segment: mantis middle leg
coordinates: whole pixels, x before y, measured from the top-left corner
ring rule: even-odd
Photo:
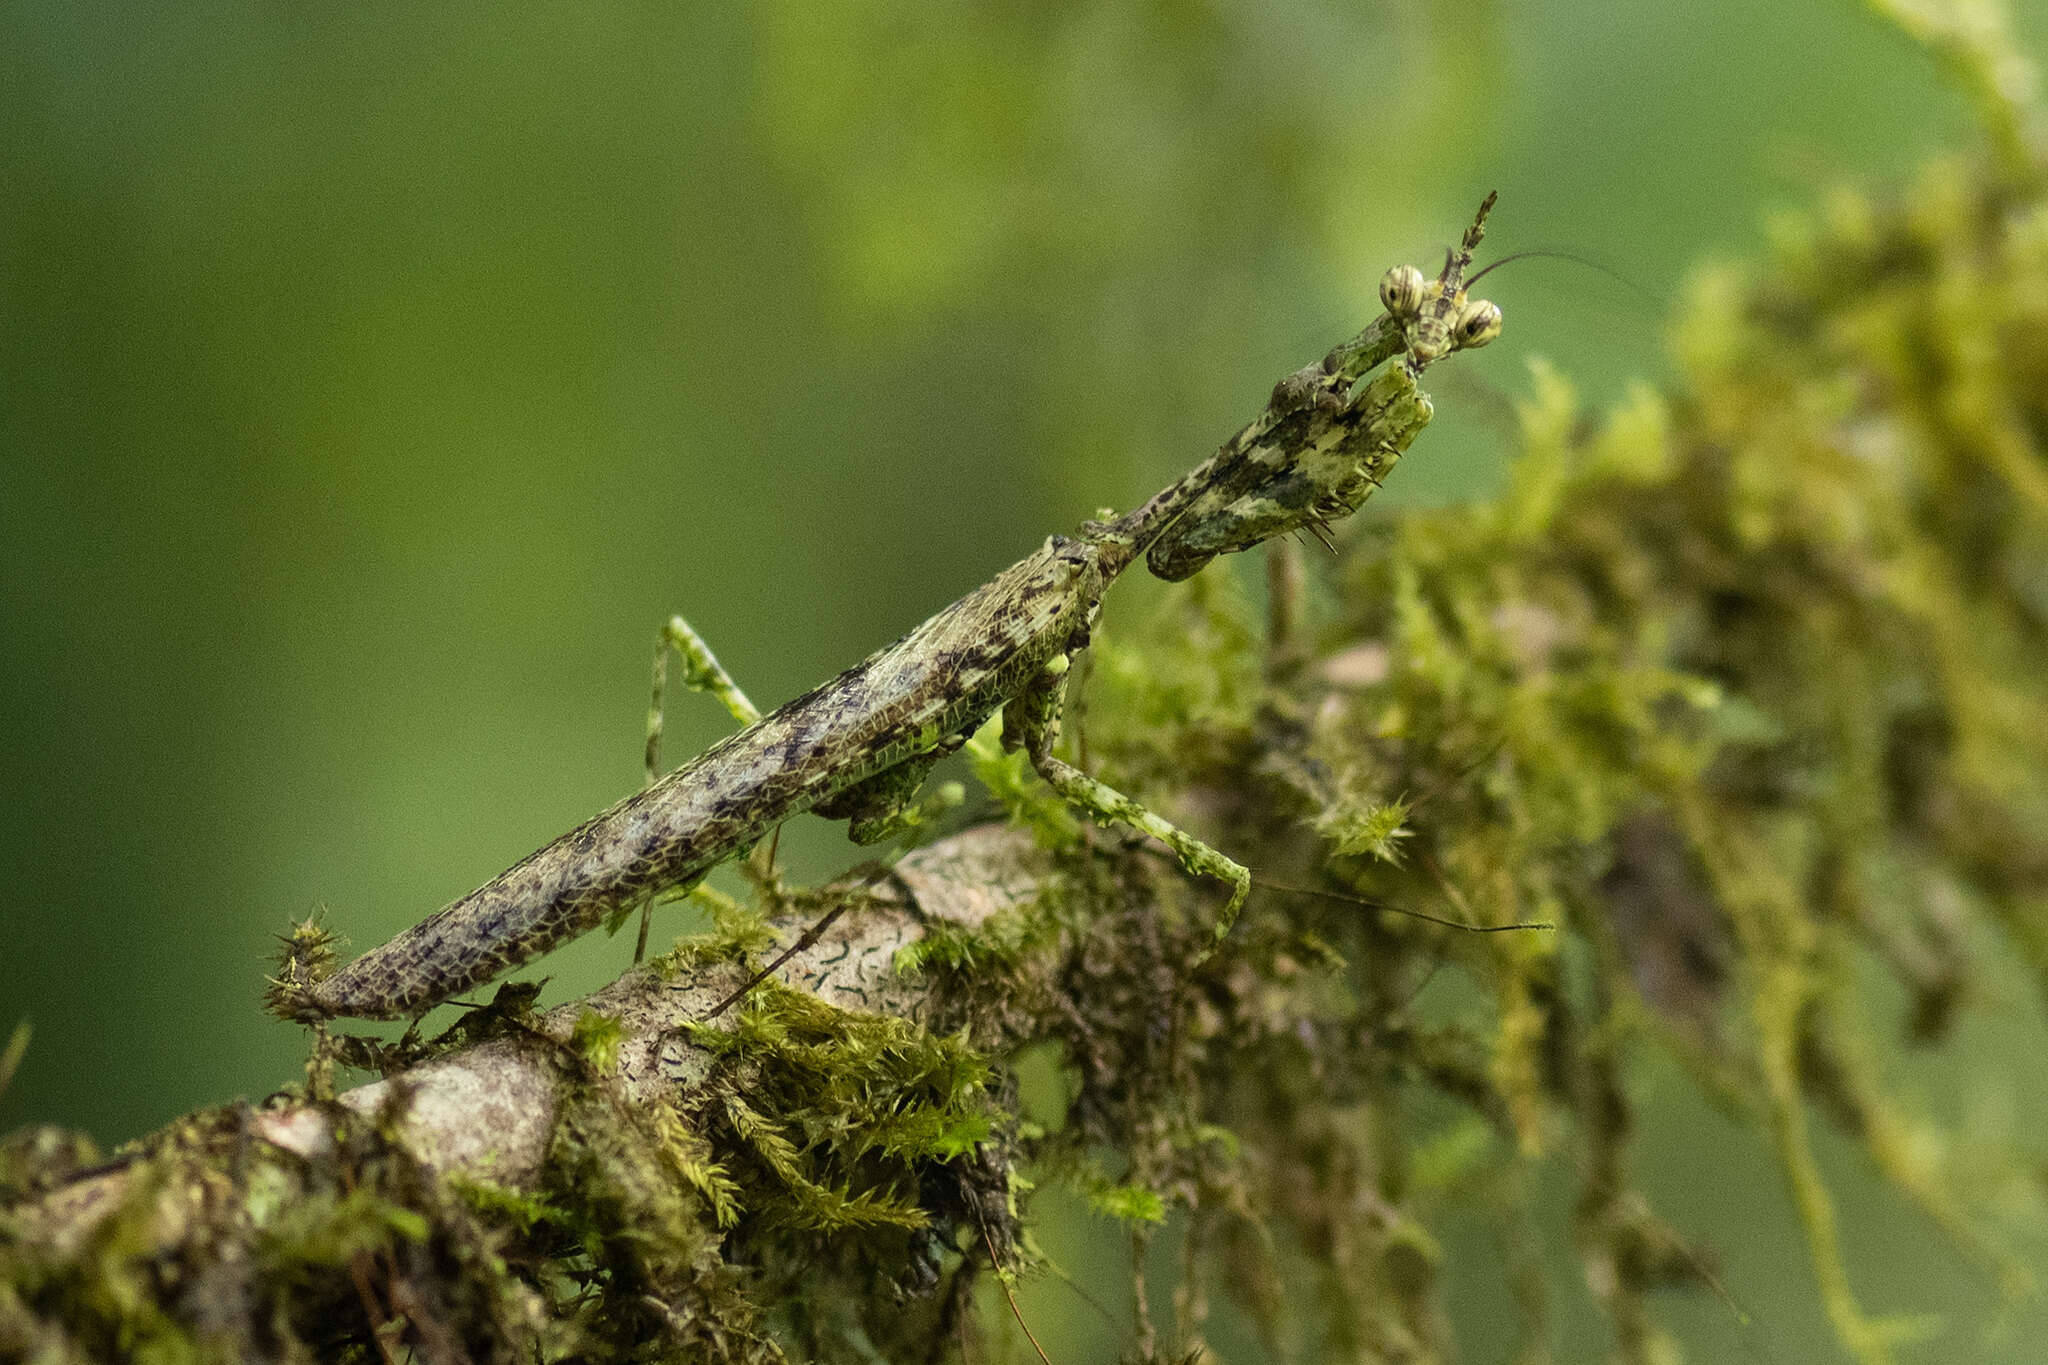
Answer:
[[[1004,708],[1004,747],[1024,749],[1034,768],[1062,798],[1100,823],[1119,823],[1148,835],[1169,848],[1187,873],[1223,881],[1231,890],[1214,928],[1212,943],[1199,954],[1195,962],[1203,961],[1229,933],[1251,886],[1247,868],[1171,823],[1137,801],[1054,756],[1051,751],[1058,734],[1062,695],[1070,656],[1062,655]]]

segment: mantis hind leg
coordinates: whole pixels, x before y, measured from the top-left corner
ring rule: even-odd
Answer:
[[[1066,673],[1064,656],[1004,709],[1004,740],[1006,747],[1023,747],[1035,770],[1063,799],[1099,823],[1119,823],[1147,835],[1168,847],[1186,872],[1219,880],[1229,887],[1229,897],[1215,924],[1212,942],[1197,955],[1196,964],[1206,959],[1230,932],[1250,888],[1250,873],[1244,866],[1186,832],[1132,798],[1052,755],[1051,750],[1058,733],[1061,689]]]
[[[645,752],[646,781],[650,785],[660,777],[659,757],[664,724],[664,700],[671,648],[679,656],[682,666],[682,683],[688,690],[707,692],[716,697],[741,726],[752,725],[761,719],[761,713],[725,670],[705,642],[682,616],[674,615],[657,633],[653,664],[652,694],[647,720]]]
[[[661,776],[660,753],[665,717],[664,695],[667,687],[670,650],[674,651],[681,663],[681,684],[689,690],[713,694],[742,727],[757,723],[762,714],[722,666],[703,639],[681,615],[674,615],[658,630],[654,650],[650,707],[647,716],[644,756],[646,785],[652,786]],[[633,962],[637,965],[644,959],[649,932],[652,904],[642,904]],[[772,880],[772,865],[755,870],[762,879]]]

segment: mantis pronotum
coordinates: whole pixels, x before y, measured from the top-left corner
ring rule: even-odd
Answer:
[[[1263,412],[1208,460],[1126,516],[1050,537],[1042,547],[868,659],[754,722],[323,981],[288,980],[274,984],[272,1008],[293,1018],[414,1016],[625,912],[652,893],[691,884],[803,810],[851,821],[851,837],[865,843],[892,833],[930,768],[1002,709],[1004,746],[1026,751],[1034,768],[1061,797],[1098,820],[1125,824],[1162,842],[1190,873],[1214,877],[1231,887],[1214,935],[1227,935],[1251,883],[1246,868],[1054,754],[1065,675],[1088,641],[1108,585],[1142,555],[1160,577],[1185,578],[1215,556],[1355,511],[1432,415],[1416,379],[1437,358],[1491,341],[1502,325],[1496,306],[1465,298],[1463,281],[1495,197],[1490,195],[1435,281],[1406,265],[1386,272],[1379,289],[1387,313],[1321,361],[1281,381]],[[1405,362],[1358,381],[1405,351]]]

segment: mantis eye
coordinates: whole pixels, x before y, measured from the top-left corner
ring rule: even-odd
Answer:
[[[1495,304],[1482,300],[1474,300],[1463,304],[1453,323],[1453,336],[1458,349],[1469,349],[1483,346],[1500,335],[1502,324],[1502,312]]]
[[[1403,265],[1390,268],[1383,276],[1379,288],[1380,297],[1386,310],[1397,318],[1405,320],[1415,318],[1420,312],[1425,286],[1425,279],[1417,268]]]

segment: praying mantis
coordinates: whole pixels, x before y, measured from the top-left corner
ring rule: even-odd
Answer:
[[[1489,343],[1502,329],[1498,307],[1466,296],[1466,276],[1496,197],[1490,194],[1433,281],[1410,265],[1387,270],[1378,290],[1385,312],[1357,336],[1278,384],[1264,410],[1211,457],[1127,515],[1050,537],[1041,547],[867,659],[765,716],[758,716],[679,617],[667,632],[698,675],[750,724],[322,981],[288,976],[272,983],[271,1008],[290,1019],[414,1017],[628,911],[656,893],[690,886],[791,817],[805,811],[850,822],[851,838],[867,844],[896,832],[929,770],[1001,710],[1004,748],[1025,751],[1033,768],[1061,798],[1099,822],[1126,825],[1166,845],[1187,872],[1226,883],[1230,894],[1213,927],[1216,943],[1228,934],[1251,886],[1247,868],[1055,754],[1066,674],[1088,644],[1108,586],[1141,557],[1156,576],[1182,580],[1214,558],[1301,528],[1317,532],[1358,508],[1433,415],[1417,379],[1435,360]]]

